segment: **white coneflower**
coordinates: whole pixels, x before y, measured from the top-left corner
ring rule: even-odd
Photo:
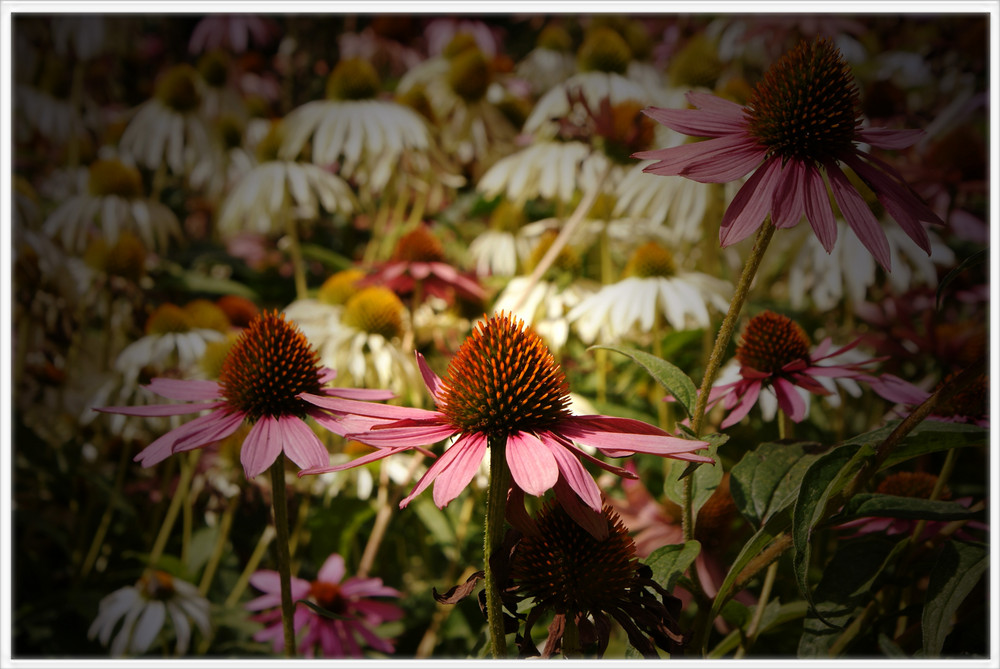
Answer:
[[[530,199],[539,198],[569,204],[577,190],[587,192],[598,189],[605,190],[614,183],[614,178],[621,168],[613,168],[609,179],[602,181],[601,177],[608,172],[609,160],[600,152],[595,152],[590,145],[579,141],[569,141],[541,140],[496,162],[478,181],[476,189],[489,199],[501,194],[515,203],[523,203]]]
[[[134,166],[121,159],[109,158],[94,161],[87,172],[87,192],[72,196],[51,213],[43,225],[44,232],[61,243],[68,250],[81,252],[93,238],[101,238],[113,244],[124,230],[133,231],[148,248],[165,249],[171,237],[180,237],[180,225],[174,213],[162,203],[145,198],[141,175]]]
[[[119,142],[119,150],[125,155],[130,156],[141,166],[154,170],[164,163],[174,175],[184,175],[190,167],[198,161],[210,147],[208,128],[200,113],[203,96],[204,81],[191,65],[181,64],[169,68],[158,78],[153,98],[140,105],[126,127]]]
[[[572,38],[563,27],[553,22],[545,26],[536,38],[535,47],[515,65],[515,75],[529,82],[536,91],[546,91],[560,84],[576,72],[576,61],[572,49]]]

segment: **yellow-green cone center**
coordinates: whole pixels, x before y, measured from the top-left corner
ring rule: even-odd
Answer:
[[[353,58],[342,60],[338,63],[328,77],[326,89],[326,98],[332,100],[362,100],[375,98],[381,87],[380,79],[373,65],[365,60]]]
[[[177,65],[166,71],[156,84],[155,95],[166,107],[180,113],[185,113],[195,110],[200,105],[201,97],[197,87],[197,80],[198,74],[192,66],[185,64]]]
[[[789,318],[766,310],[750,320],[743,333],[742,342],[736,351],[736,356],[741,364],[761,372],[774,374],[780,373],[785,365],[800,359],[809,362],[809,338],[801,327]]]
[[[649,278],[654,277],[670,277],[676,275],[676,266],[671,253],[655,241],[649,241],[640,246],[635,250],[627,263],[623,273],[625,277]]]
[[[458,427],[464,432],[480,432],[490,436],[503,437],[515,432],[546,429],[569,415],[568,387],[564,374],[538,335],[519,320],[501,313],[479,323],[452,358],[438,407],[447,417],[451,425]]]
[[[460,97],[469,102],[474,102],[482,99],[485,95],[491,81],[491,69],[488,61],[482,52],[477,49],[467,49],[454,57],[451,61],[448,76],[448,82],[454,92]]]
[[[366,274],[361,270],[352,268],[335,273],[327,278],[318,290],[317,297],[320,302],[331,305],[340,305],[346,303],[351,297],[357,293],[357,284]]]
[[[172,333],[180,333],[189,332],[194,326],[191,315],[182,308],[171,303],[164,303],[155,309],[148,318],[145,327],[145,334],[150,335],[162,335]]]
[[[829,40],[820,39],[809,43],[804,42],[776,62],[766,73],[753,92],[747,106],[750,110],[748,130],[768,151],[769,155],[776,155],[785,160],[795,160],[814,164],[828,160],[835,160],[852,151],[855,133],[860,121],[859,93],[849,68],[840,53]]]
[[[138,169],[132,166],[127,165],[116,159],[100,159],[92,162],[88,169],[88,190],[90,194],[96,197],[115,195],[128,199],[133,199],[139,197],[143,191],[142,177]]]
[[[232,408],[245,413],[252,423],[262,417],[305,416],[306,403],[296,397],[302,393],[318,394],[321,388],[318,355],[298,328],[276,312],[263,312],[248,325],[230,351],[221,369],[219,380],[223,395]]]
[[[512,560],[511,575],[519,590],[534,597],[537,602],[563,613],[609,610],[627,598],[638,569],[635,545],[620,517],[606,505],[602,514],[609,530],[606,539],[598,540],[568,515],[558,503],[548,502],[536,519],[538,534],[522,538]]]
[[[363,332],[380,335],[386,339],[390,340],[401,335],[403,322],[403,305],[395,293],[383,286],[370,286],[358,292],[346,302],[342,319],[345,324]]]
[[[205,299],[198,299],[192,301],[185,305],[184,310],[189,314],[194,328],[210,329],[222,332],[227,332],[230,328],[230,323],[225,313],[217,304]]]

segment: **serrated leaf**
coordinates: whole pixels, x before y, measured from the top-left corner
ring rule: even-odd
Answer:
[[[972,511],[956,502],[872,493],[862,493],[854,496],[845,506],[836,519],[837,523],[861,517],[883,517],[942,521],[965,520],[983,516],[985,511]]]
[[[945,641],[951,629],[951,618],[960,605],[972,591],[989,564],[989,554],[984,545],[955,541],[945,543],[934,567],[931,571],[922,616],[923,649],[925,657],[939,657]]]
[[[628,347],[597,345],[587,350],[598,349],[604,349],[619,353],[630,358],[645,369],[656,381],[682,405],[689,416],[691,416],[697,396],[696,387],[692,380],[681,370],[673,364],[646,352]]]
[[[858,614],[873,596],[872,584],[898,552],[908,544],[907,538],[894,542],[882,535],[870,535],[861,539],[843,543],[824,568],[823,575],[815,590],[811,614],[806,616],[798,649],[799,657],[827,657],[832,646],[841,635],[844,627]]]
[[[770,516],[791,504],[798,491],[802,477],[808,468],[821,454],[806,451],[809,444],[801,443],[764,443],[745,455],[731,470],[730,489],[734,501],[740,511],[754,526],[758,526]]]
[[[696,540],[690,540],[683,544],[667,545],[654,550],[643,562],[652,569],[652,579],[660,584],[666,591],[672,591],[678,578],[688,569],[700,553],[702,545]]]
[[[810,560],[812,531],[821,519],[830,497],[837,493],[874,453],[874,447],[868,444],[859,446],[843,445],[822,456],[811,465],[804,475],[792,510],[793,568],[799,590],[812,607],[813,603],[808,582],[808,569]]]

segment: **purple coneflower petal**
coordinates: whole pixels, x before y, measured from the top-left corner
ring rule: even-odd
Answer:
[[[282,416],[277,419],[277,429],[281,432],[282,447],[286,455],[297,465],[301,468],[321,466],[329,463],[329,453],[317,436],[302,420],[294,416]]]
[[[868,381],[871,388],[882,397],[892,402],[915,405],[923,402],[929,397],[930,393],[892,374],[882,374],[880,378],[873,379]]]
[[[437,400],[442,389],[442,383],[440,377],[431,370],[422,354],[418,352],[415,352],[419,370],[426,386],[432,397]]]
[[[771,158],[758,168],[736,194],[725,213],[720,226],[720,242],[723,247],[736,243],[747,237],[761,225],[771,206],[773,192],[778,183],[776,177],[780,172],[780,159]]]
[[[559,443],[553,440],[547,439],[545,434],[538,435],[545,447],[549,449],[558,466],[559,472],[565,482],[576,494],[582,501],[597,512],[601,511],[602,505],[600,489],[592,477],[583,466],[581,462]]]
[[[839,167],[832,163],[827,163],[825,167],[835,199],[847,222],[863,244],[886,271],[891,271],[891,258],[887,238],[883,230],[863,198],[850,183]]]
[[[339,584],[343,578],[346,572],[345,563],[343,557],[338,554],[334,553],[327,558],[317,573],[317,580],[328,583]]]
[[[817,238],[828,253],[832,252],[837,238],[837,227],[825,182],[820,172],[811,165],[806,165],[803,182],[805,214]]]
[[[939,219],[905,187],[895,181],[883,172],[872,167],[856,157],[844,161],[862,178],[868,182],[890,216],[897,222],[910,238],[929,255],[931,251],[929,237],[921,221],[932,222]]]
[[[228,435],[224,433],[219,437],[213,440],[204,439],[204,435],[219,434],[220,426],[230,434],[236,430],[242,422],[243,417],[240,413],[230,414],[220,409],[194,419],[160,436],[135,456],[134,460],[145,467],[157,464],[176,452],[192,449],[210,443]],[[191,441],[190,437],[194,439],[193,443],[184,448],[177,447],[180,440]]]
[[[805,417],[806,413],[806,405],[804,400],[791,382],[779,376],[773,378],[772,386],[778,399],[779,406],[784,413],[792,420],[797,423],[802,421]]]
[[[366,598],[371,597],[400,597],[401,593],[394,588],[384,585],[381,578],[361,578],[353,577],[341,584],[341,593],[346,596]],[[387,611],[395,612],[399,610],[392,604],[367,600],[357,601],[357,608],[366,613],[375,613],[383,606],[388,607]]]
[[[372,649],[385,653],[394,653],[394,646],[387,640],[380,637],[372,631],[362,625],[355,625],[354,628]]]
[[[378,426],[366,432],[349,434],[347,437],[378,448],[397,447],[414,447],[432,444],[452,436],[458,431],[455,427],[438,422],[397,427],[384,427]]]
[[[634,153],[632,157],[643,160],[648,159],[659,161],[643,168],[643,172],[666,176],[682,176],[699,182],[716,183],[728,182],[745,175],[755,168],[763,158],[765,151],[754,142],[744,137],[736,136],[727,136],[680,146]]]
[[[423,491],[449,468],[452,463],[461,456],[468,456],[478,453],[478,459],[474,457],[466,457],[463,461],[464,466],[460,467],[458,473],[452,472],[449,477],[450,483],[445,485],[449,493],[453,490],[458,479],[458,474],[467,475],[462,484],[463,488],[472,479],[486,449],[487,445],[485,435],[466,435],[459,439],[438,458],[416,484],[411,492],[400,503],[400,508],[404,508],[419,494]],[[439,493],[435,486],[435,503],[438,503],[438,496],[444,496],[444,489]],[[455,496],[462,488],[458,487]],[[437,504],[442,508],[444,504]]]
[[[396,396],[392,391],[381,389],[370,389],[337,387],[323,389],[323,393],[329,396],[355,400],[375,401],[392,399]]]
[[[506,457],[513,480],[523,491],[536,496],[540,496],[553,487],[559,475],[559,467],[553,454],[535,435],[525,432],[516,432],[508,435],[506,447]]]
[[[746,117],[746,112],[743,106],[720,97],[713,94],[695,91],[690,91],[684,95],[689,103],[707,112],[722,115],[728,117],[743,119]]]
[[[177,439],[173,448],[174,452],[186,451],[217,442],[233,434],[242,424],[245,417],[241,412],[226,413],[225,409],[198,418],[188,423],[190,425],[198,421],[204,421],[199,430],[191,431]]]
[[[246,479],[251,479],[267,470],[274,462],[282,451],[284,439],[284,433],[277,419],[265,415],[257,421],[249,432],[241,450],[240,459],[244,467]]]
[[[656,107],[648,107],[642,111],[647,116],[673,130],[690,136],[701,137],[716,137],[743,132],[745,128],[745,121],[742,114],[735,116],[728,114],[721,114],[689,109],[672,109]]]
[[[555,485],[555,494],[560,503],[569,516],[592,535],[596,540],[604,540],[608,534],[608,528],[606,520],[601,516],[599,511],[595,511],[588,505],[583,504],[576,491],[561,477]]]
[[[779,183],[774,192],[772,211],[772,220],[776,228],[790,228],[796,225],[805,211],[805,195],[804,182],[806,178],[806,165],[797,161],[789,161],[782,170]]]
[[[216,409],[227,405],[223,402],[205,403],[169,404],[98,407],[94,409],[99,412],[137,416],[157,417],[187,414],[199,412],[208,409]]]
[[[704,456],[687,455],[692,451],[708,447],[708,442],[690,440],[669,436],[642,434],[631,434],[624,437],[622,433],[614,432],[610,433],[589,428],[565,425],[560,430],[563,435],[580,443],[597,448],[611,457],[621,457],[634,453],[644,453],[669,456],[704,462],[714,462],[711,458]]]
[[[725,429],[737,423],[748,414],[750,410],[757,402],[762,386],[762,382],[759,380],[747,383],[743,392],[730,395],[730,397],[736,398],[737,402],[732,410],[721,423],[720,427]]]
[[[395,448],[378,448],[374,451],[342,464],[338,465],[333,465],[313,467],[302,469],[298,474],[299,477],[316,474],[336,472],[368,464],[395,454],[412,449],[409,445]]]
[[[350,399],[303,393],[297,397],[318,407],[340,413],[397,420],[408,419],[421,419],[432,420],[441,416],[440,412],[391,405],[370,403]]]
[[[906,148],[914,144],[925,134],[923,130],[915,129],[906,129],[898,130],[883,128],[870,128],[855,132],[855,139],[867,143],[876,148],[894,150]]]

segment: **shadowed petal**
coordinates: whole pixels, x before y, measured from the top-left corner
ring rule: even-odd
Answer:
[[[448,449],[435,464],[444,460],[447,455],[455,451],[454,457],[443,465],[441,473],[436,479],[433,491],[433,500],[438,507],[442,508],[455,498],[469,483],[475,475],[481,463],[487,447],[487,437],[479,433],[473,433],[459,440]]]
[[[931,251],[929,236],[920,220],[925,220],[929,222],[939,220],[909,189],[901,185],[882,172],[870,166],[859,158],[844,161],[863,179],[868,183],[891,217],[897,222],[910,238],[929,255]]]
[[[197,412],[208,409],[214,409],[226,406],[225,402],[211,402],[213,403],[154,405],[95,407],[96,411],[104,413],[113,413],[125,415],[153,417],[179,415]]]
[[[334,553],[329,556],[323,564],[317,574],[317,580],[328,583],[339,584],[345,575],[346,571],[344,559],[341,555]]]
[[[580,443],[595,447],[611,457],[620,457],[634,453],[645,453],[677,457],[687,453],[689,455],[681,459],[708,462],[715,462],[710,457],[693,455],[692,451],[703,449],[708,446],[708,442],[683,439],[664,435],[610,433],[590,427],[572,425],[567,422],[560,424],[560,434]]]
[[[319,439],[309,426],[296,416],[283,416],[277,419],[277,429],[280,430],[283,450],[292,461],[301,468],[322,466],[329,463],[329,454]]]
[[[407,446],[405,447],[428,446],[438,442],[455,434],[458,430],[450,426],[437,423],[424,423],[402,427],[384,427],[378,426],[366,432],[348,434],[347,437],[378,448]]]
[[[712,183],[723,183],[742,177],[755,168],[764,157],[764,151],[755,143],[741,136],[727,136],[674,147],[634,153],[631,157],[643,160],[649,159],[659,161],[643,168],[643,172],[666,176],[682,176],[696,181]]]
[[[736,194],[725,213],[720,226],[720,243],[724,247],[743,240],[760,227],[771,208],[773,191],[778,184],[777,178],[780,177],[780,160],[772,158],[759,167]]]
[[[554,485],[559,475],[559,468],[552,452],[535,435],[524,432],[514,432],[507,437],[506,458],[514,481],[523,491],[536,496],[541,496]]]
[[[148,445],[145,449],[135,456],[134,460],[145,467],[155,465],[176,452],[187,450],[210,444],[236,431],[244,419],[241,413],[227,413],[225,409],[221,409],[197,418],[166,433]],[[186,448],[180,448],[177,443],[181,441],[187,442]]]
[[[163,397],[170,399],[193,401],[219,399],[223,397],[220,386],[217,382],[202,380],[184,380],[165,378],[153,378],[145,388]]]
[[[472,435],[467,435],[459,439],[436,460],[418,482],[410,493],[400,503],[400,508],[405,508],[415,496],[422,492],[441,475],[456,458],[463,454],[463,448],[468,440]],[[470,450],[478,450],[480,454],[480,462],[486,447],[485,438],[480,435],[481,439],[473,442]],[[465,483],[466,485],[475,474],[473,469]]]
[[[891,271],[891,258],[886,234],[863,198],[847,179],[837,165],[830,163],[825,167],[837,203],[847,222],[863,244],[886,271]]]
[[[817,238],[828,253],[832,252],[837,236],[837,227],[831,206],[826,186],[821,173],[811,165],[807,165],[803,181],[805,214]]]
[[[772,219],[776,228],[789,228],[795,226],[799,221],[805,210],[805,201],[804,184],[806,169],[806,165],[797,161],[789,161],[782,170],[781,178],[774,194],[772,212]]]
[[[380,448],[373,452],[362,456],[346,463],[335,465],[312,467],[301,470],[297,475],[300,477],[307,475],[335,472],[353,468],[379,460],[404,451],[410,450],[413,447],[405,446],[390,448]]]
[[[916,143],[925,134],[923,130],[915,129],[908,129],[898,130],[883,128],[870,128],[856,132],[856,138],[877,148],[893,150],[906,148]]]
[[[282,450],[284,436],[277,419],[266,416],[259,419],[251,429],[241,449],[241,462],[244,467],[246,479],[252,479],[267,470],[275,461]]]
[[[544,432],[539,435],[542,443],[548,448],[555,459],[562,478],[583,502],[599,513],[602,507],[601,495],[600,490],[593,478],[587,471],[579,460],[558,442],[550,438],[548,434]]]
[[[779,405],[784,413],[796,423],[800,422],[805,418],[806,412],[806,407],[805,402],[792,383],[781,377],[775,377],[773,384],[773,388],[777,397]]]
[[[746,388],[745,392],[738,396],[738,402],[733,411],[729,413],[720,426],[724,429],[736,424],[746,416],[757,401],[763,384],[759,380],[749,384]]]
[[[716,137],[744,132],[746,123],[741,110],[736,114],[722,114],[701,110],[648,107],[642,111],[647,116],[667,127],[678,132],[691,136],[704,137]]]
[[[344,388],[340,387],[324,388],[323,393],[328,396],[337,397],[354,400],[362,400],[375,401],[392,399],[396,394],[389,390],[379,389]]]
[[[302,393],[297,397],[313,405],[339,413],[392,419],[396,420],[407,419],[432,419],[441,417],[440,412],[398,406],[372,403],[323,395],[316,395],[308,393]]]

